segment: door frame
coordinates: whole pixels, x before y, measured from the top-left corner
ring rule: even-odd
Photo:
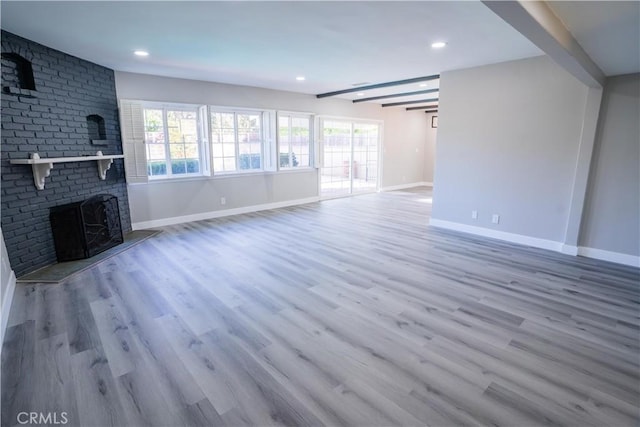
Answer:
[[[315,153],[318,187],[318,195],[321,200],[326,200],[380,192],[381,188],[383,167],[384,139],[384,121],[379,119],[371,119],[352,117],[325,115],[316,115],[314,125],[316,138],[315,141]],[[369,191],[360,191],[353,194],[353,183],[352,164],[350,168],[350,182],[349,186],[350,190],[348,194],[322,195],[322,170],[324,159],[323,122],[326,120],[332,120],[346,122],[350,123],[352,139],[350,148],[351,152],[351,157],[353,160],[353,123],[375,124],[379,126],[378,142],[377,153],[378,157],[377,166],[377,178],[375,188]]]

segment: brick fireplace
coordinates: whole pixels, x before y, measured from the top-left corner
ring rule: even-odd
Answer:
[[[11,266],[18,276],[57,261],[53,235],[49,220],[49,209],[56,206],[83,201],[96,195],[108,193],[118,198],[120,220],[124,233],[131,229],[123,160],[117,158],[103,180],[98,177],[95,162],[57,163],[46,180],[46,186],[41,191],[35,187],[31,165],[10,165],[9,160],[26,159],[36,152],[43,158],[94,155],[99,150],[107,154],[122,154],[117,108],[114,72],[109,69],[57,51],[2,30],[2,79],[1,226]]]

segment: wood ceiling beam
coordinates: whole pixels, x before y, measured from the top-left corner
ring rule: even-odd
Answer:
[[[364,102],[374,100],[384,99],[398,97],[418,95],[432,93],[439,92],[439,88],[433,88],[435,89],[430,89],[411,92],[397,93],[393,94],[376,96],[372,97],[355,99],[351,102],[355,103]]]
[[[438,107],[438,105],[427,105],[425,106],[407,107],[406,110],[409,111],[415,110],[430,109],[437,109]]]
[[[409,79],[395,81],[364,86],[360,86],[348,89],[325,93],[316,95],[317,98],[322,98],[334,96],[348,93],[359,92],[369,90],[395,86],[428,81],[439,79],[441,75],[437,74],[436,75],[426,76]]]
[[[438,98],[434,98],[430,99],[426,99],[411,101],[396,102],[394,103],[382,104],[382,107],[390,107],[404,105],[412,104],[425,103],[432,102],[436,102],[440,99]]]

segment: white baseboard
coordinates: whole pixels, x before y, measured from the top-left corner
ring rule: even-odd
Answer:
[[[568,255],[577,256],[579,252],[579,248],[576,246],[564,244],[562,244],[560,251],[561,252]]]
[[[587,247],[577,247],[577,255],[607,261],[630,266],[635,267],[640,267],[640,257],[626,254]]]
[[[414,183],[403,184],[391,186],[383,187],[380,188],[380,191],[394,191],[417,187],[428,186],[432,187],[434,183],[430,182],[412,182]]]
[[[165,218],[154,220],[136,222],[132,223],[132,229],[136,230],[152,228],[178,224],[209,219],[242,214],[266,210],[276,209],[286,207],[311,203],[320,201],[320,197],[310,197],[310,198],[290,200],[288,201],[249,206],[245,207],[220,210],[182,216]]]
[[[429,222],[431,226],[468,233],[485,237],[493,238],[527,246],[550,250],[574,256],[582,256],[640,268],[640,257],[621,253],[586,247],[579,247],[565,244],[560,242],[511,233],[447,221],[435,219],[431,218]]]
[[[562,247],[562,243],[560,242],[511,233],[458,223],[430,218],[429,223],[431,226],[478,235],[480,236],[492,238],[528,246],[533,247],[561,252]]]
[[[11,270],[8,280],[6,292],[2,297],[1,312],[1,319],[0,342],[0,353],[1,351],[3,341],[4,343],[4,338],[9,318],[10,310],[14,295],[16,286],[16,278],[15,274],[13,270]]]

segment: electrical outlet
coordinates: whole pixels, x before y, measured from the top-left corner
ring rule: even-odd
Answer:
[[[492,223],[497,224],[499,224],[500,219],[500,215],[496,214],[493,214],[492,217]]]
[[[226,199],[225,197],[221,197],[220,199],[220,203],[221,205],[225,205],[226,203]]]
[[[478,219],[478,211],[476,210],[472,210],[471,214],[471,218],[474,219]]]

